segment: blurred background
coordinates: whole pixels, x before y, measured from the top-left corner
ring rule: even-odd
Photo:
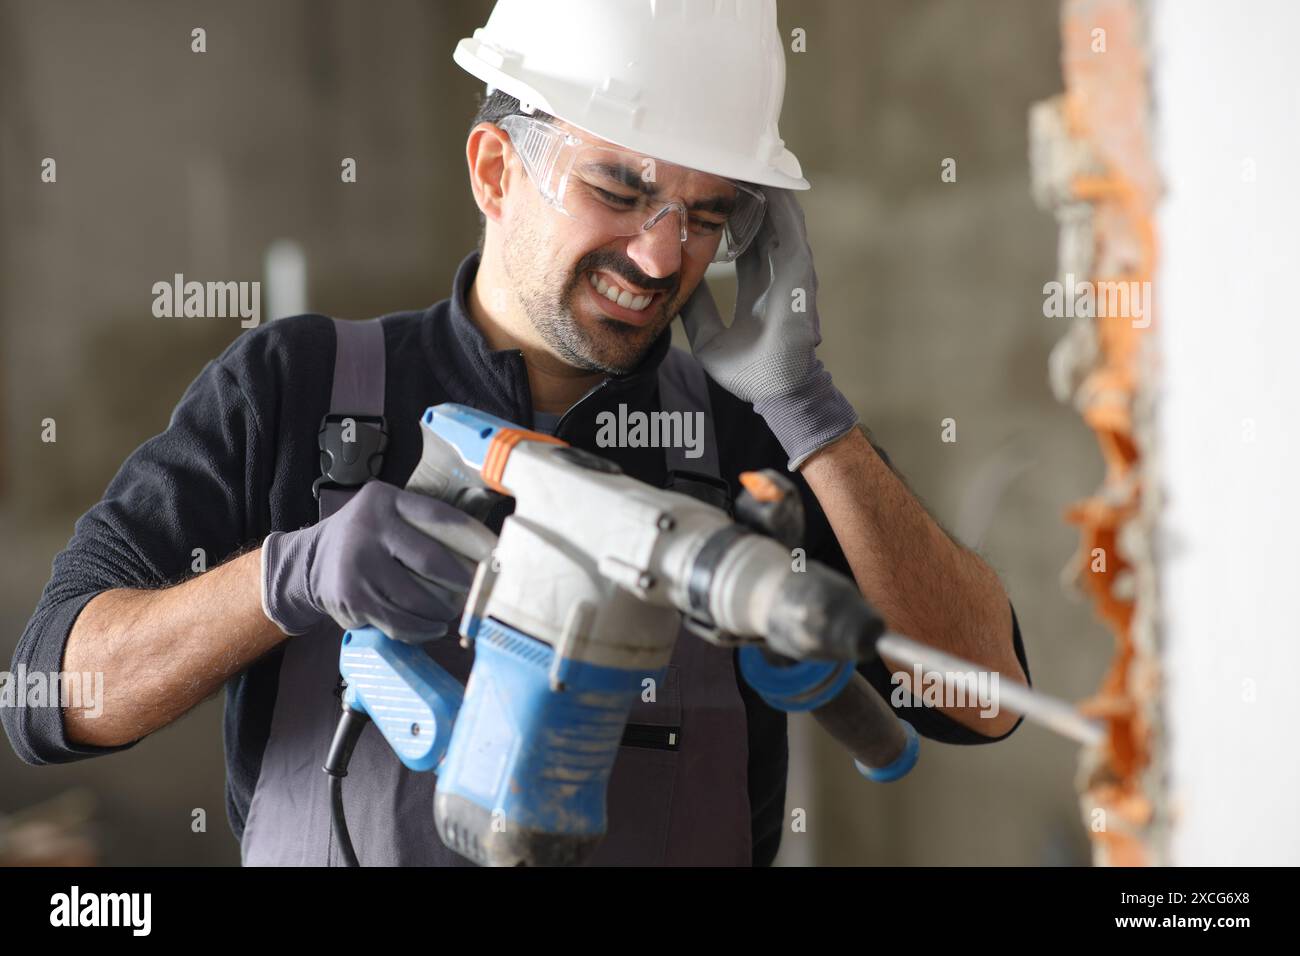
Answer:
[[[238,319],[154,319],[152,283],[172,277],[264,281],[263,309],[278,301],[355,319],[445,299],[455,267],[477,240],[477,219],[463,164],[465,133],[482,87],[450,60],[454,44],[486,20],[491,2],[242,0],[214,3],[0,0],[0,636],[0,667],[5,667],[57,554],[131,449],[163,428],[187,383],[241,331]],[[1059,581],[1077,537],[1060,519],[1064,507],[1094,489],[1103,469],[1092,438],[1076,414],[1053,400],[1046,380],[1047,354],[1066,326],[1042,315],[1042,284],[1055,276],[1056,224],[1030,200],[1026,109],[1061,89],[1057,5],[1034,0],[781,0],[782,31],[806,30],[806,52],[790,53],[782,133],[814,187],[802,197],[819,275],[825,364],[932,513],[999,570],[1018,611],[1035,685],[1072,700],[1094,691],[1111,653],[1111,638]],[[824,734],[794,718],[788,810],[807,811],[807,832],[786,834],[779,862],[790,864],[1086,864],[1090,858],[1074,782],[1077,754],[1074,745],[1028,724],[1003,743],[969,749],[928,743],[917,770],[898,785],[868,787]],[[127,753],[63,766],[30,768],[0,745],[0,813],[62,858],[117,864],[238,864],[238,848],[224,819],[221,702],[215,699]],[[42,158],[57,158],[57,184],[41,183]],[[357,183],[340,183],[342,158],[357,159]],[[207,53],[190,52],[193,28],[206,30]],[[57,420],[57,443],[41,442],[44,418]],[[956,182],[941,181],[944,160],[956,160]],[[206,810],[206,833],[191,829],[195,809]],[[956,420],[956,442],[940,438],[947,418]],[[306,269],[301,297],[290,277]]]

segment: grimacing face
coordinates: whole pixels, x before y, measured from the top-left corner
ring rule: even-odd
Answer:
[[[511,148],[509,161],[521,187],[508,192],[503,219],[503,267],[531,324],[550,349],[567,364],[577,368],[619,374],[633,370],[659,335],[667,328],[702,279],[712,257],[690,254],[681,239],[679,216],[671,211],[650,229],[633,236],[608,235],[549,206],[524,171],[520,159]],[[653,195],[664,202],[679,199],[686,204],[719,196],[734,195],[734,187],[723,178],[657,161]],[[611,287],[634,296],[628,307],[619,306],[602,293]],[[615,147],[567,124],[561,124],[593,145]]]

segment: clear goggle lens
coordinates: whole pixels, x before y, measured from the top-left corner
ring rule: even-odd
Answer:
[[[530,178],[550,205],[577,221],[612,236],[633,236],[652,229],[676,228],[686,254],[700,261],[729,262],[741,254],[757,234],[765,213],[766,199],[756,187],[671,164],[629,150],[585,144],[582,139],[555,125],[529,116],[511,115],[498,124],[507,132]]]

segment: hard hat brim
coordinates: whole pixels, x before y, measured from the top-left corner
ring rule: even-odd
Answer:
[[[509,73],[480,56],[482,45],[476,38],[463,38],[453,52],[454,62],[486,84],[612,144],[681,166],[722,177],[780,189],[806,190],[812,187],[802,175],[798,160],[788,149],[782,148],[775,164],[762,162],[754,157],[708,148],[696,142],[676,141],[662,130],[648,133],[637,128],[634,115],[619,115],[615,111],[606,117],[608,123],[594,123],[592,92],[550,76],[534,76],[520,63],[512,61]],[[606,129],[592,129],[597,124]]]

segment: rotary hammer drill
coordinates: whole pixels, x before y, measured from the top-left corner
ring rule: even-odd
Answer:
[[[325,767],[332,791],[335,833],[347,862],[357,864],[342,812],[341,780],[364,721],[371,718],[406,767],[438,774],[433,816],[445,845],[483,865],[572,865],[588,858],[605,832],[605,791],[630,708],[649,680],[661,681],[683,622],[696,638],[739,648],[740,673],[771,706],[809,711],[851,752],[862,775],[881,782],[903,776],[917,760],[918,738],[855,669],[872,655],[885,626],[851,580],[814,561],[795,571],[790,551],[803,533],[803,506],[790,480],[772,471],[745,474],[735,520],[719,507],[636,480],[605,459],[465,406],[443,403],[422,416],[423,454],[406,488],[432,495],[482,520],[511,497],[515,504],[495,542],[485,527],[486,543],[447,542],[478,566],[459,628],[463,644],[475,647],[474,666],[464,687],[414,644],[393,640],[372,627],[347,631],[342,646],[343,714]]]

